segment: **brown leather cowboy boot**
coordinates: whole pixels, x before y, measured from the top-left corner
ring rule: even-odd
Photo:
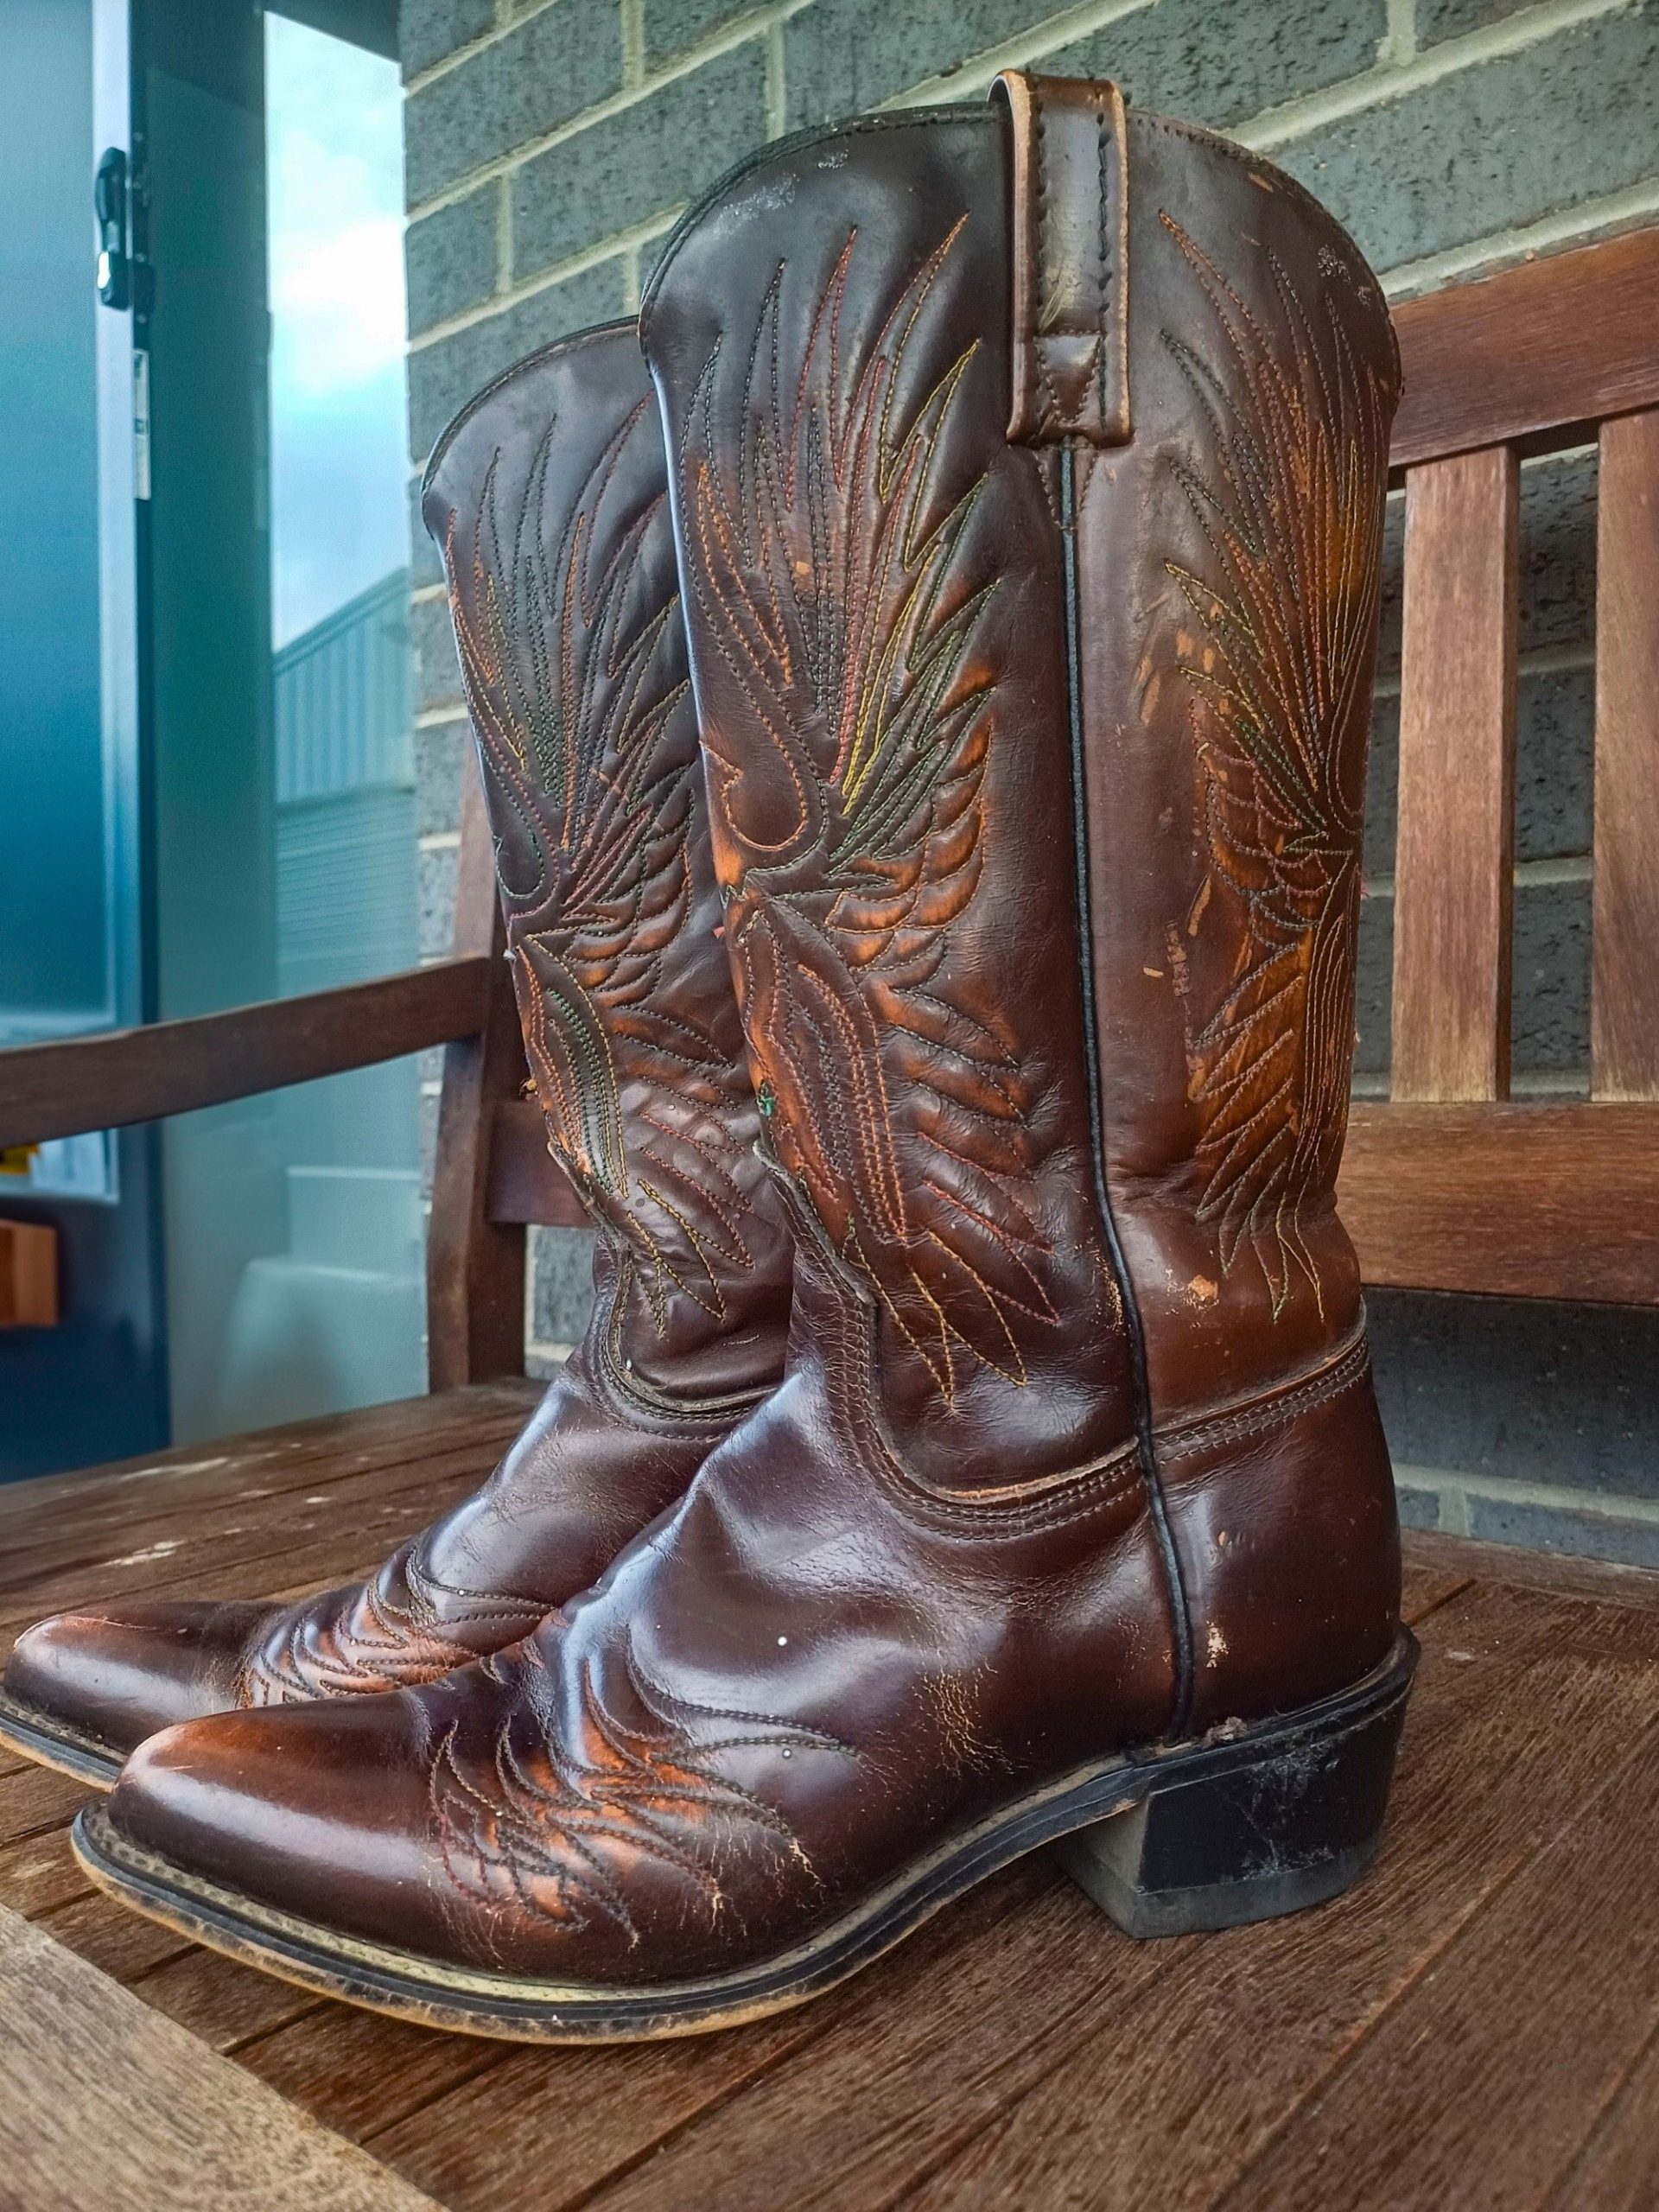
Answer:
[[[753,1153],[759,1125],[723,946],[677,585],[658,418],[631,325],[552,346],[506,375],[447,432],[429,469],[424,512],[446,555],[454,625],[482,762],[524,1034],[554,1151],[582,1195],[598,1230],[594,1315],[587,1337],[489,1484],[359,1582],[294,1605],[235,1603],[121,1605],[48,1620],[20,1640],[6,1672],[0,1739],[106,1786],[135,1745],[168,1723],[227,1708],[353,1694],[424,1681],[521,1637],[680,1494],[710,1448],[779,1377],[788,1319],[790,1249],[782,1210]]]
[[[1347,238],[1297,187],[1236,147],[1122,107],[1110,86],[1014,81],[1000,109],[894,115],[769,149],[684,224],[652,283],[643,333],[664,406],[728,934],[772,1147],[799,1226],[794,1317],[784,1385],[707,1460],[680,1508],[523,1645],[431,1687],[385,1699],[211,1720],[155,1739],[79,1836],[96,1878],[164,1920],[302,1981],[423,2019],[522,2037],[643,2037],[746,2019],[831,1985],[995,1867],[1050,1841],[1116,1920],[1137,1934],[1222,1925],[1318,1902],[1353,1881],[1376,1849],[1414,1650],[1401,1627],[1395,1497],[1369,1377],[1353,1256],[1332,1211],[1350,1052],[1363,770],[1395,353],[1377,287]]]

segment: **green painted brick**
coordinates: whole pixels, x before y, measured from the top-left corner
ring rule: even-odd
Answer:
[[[1630,1497],[1659,1497],[1659,1400],[1650,1379],[1659,1369],[1659,1310],[1558,1306],[1534,1300],[1466,1300],[1411,1292],[1368,1290],[1367,1301],[1379,1399],[1396,1465],[1459,1470],[1478,1477],[1614,1491]]]
[[[538,1344],[572,1343],[580,1340],[587,1326],[593,1304],[593,1234],[588,1230],[552,1229],[543,1226],[531,1231],[531,1335]]]
[[[1294,94],[1357,74],[1373,65],[1387,26],[1384,0],[1332,7],[1326,0],[1235,0],[1224,9],[1211,0],[1149,0],[1096,33],[1045,49],[1033,64],[1052,73],[1111,75],[1135,102],[1217,125],[1235,122]],[[895,8],[889,0],[817,0],[817,4],[786,22],[784,30],[788,116],[792,127],[841,117],[894,97],[1031,28],[1047,10],[1001,0],[925,0],[923,4]]]
[[[1659,174],[1659,4],[1648,3],[1566,31],[1518,52],[1477,63],[1430,86],[1334,123],[1274,152],[1274,158],[1306,185],[1349,226],[1375,266],[1381,270],[1458,247]]]
[[[814,4],[785,22],[783,29],[787,122],[791,129],[852,115],[891,98],[1028,28],[1041,11],[1027,0],[814,0]]]
[[[417,729],[415,738],[417,835],[427,836],[454,831],[460,827],[461,778],[464,758],[473,743],[470,724],[463,719]]]
[[[423,960],[448,954],[454,944],[455,895],[458,865],[458,849],[448,846],[421,850],[418,856],[419,948]]]
[[[426,712],[459,707],[465,698],[447,600],[437,598],[415,603],[410,609],[410,628],[416,652],[417,676],[416,696],[418,711]]]
[[[655,69],[690,49],[718,30],[753,10],[757,0],[644,0],[645,58],[647,68]]]
[[[1527,0],[1415,0],[1415,29],[1419,48],[1424,48],[1503,20],[1517,13]]]
[[[560,143],[514,174],[512,217],[515,280],[526,278],[696,194],[766,137],[766,61],[761,44],[753,41],[667,85],[655,95]]]
[[[622,80],[620,12],[611,0],[554,0],[552,3],[412,94],[405,105],[406,187],[409,205],[416,207],[475,169],[544,135],[619,90]]]
[[[447,423],[495,377],[551,339],[623,315],[626,310],[626,273],[620,256],[535,294],[512,307],[410,354],[410,453],[422,463]]]
[[[500,187],[493,181],[467,197],[411,223],[404,234],[409,331],[416,335],[487,300],[496,289],[499,255]]]
[[[1057,73],[1110,77],[1138,106],[1225,129],[1291,98],[1358,75],[1374,65],[1387,27],[1384,0],[1360,0],[1360,4],[1331,5],[1328,0],[1250,0],[1218,9],[1211,0],[1159,0],[1159,4],[1122,18],[1090,37],[1043,56],[1039,67]]]
[[[399,9],[399,53],[405,79],[419,73],[493,28],[496,20],[494,0],[403,0]]]

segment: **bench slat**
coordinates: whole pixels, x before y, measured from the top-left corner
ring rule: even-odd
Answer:
[[[1659,346],[1655,344],[1655,300],[1659,297],[1659,226],[1507,268],[1484,279],[1453,284],[1393,308],[1404,375],[1404,392],[1393,431],[1391,458],[1395,468],[1461,451],[1507,442],[1537,451],[1588,436],[1604,416],[1659,405]]]
[[[591,1228],[590,1220],[564,1170],[549,1151],[546,1126],[540,1107],[534,1099],[516,1099],[496,1106],[490,1153],[487,1205],[493,1222],[581,1228]]]
[[[1396,1099],[1472,1101],[1503,1097],[1508,1090],[1517,593],[1518,464],[1511,448],[1497,448],[1423,465],[1408,473],[1392,1025],[1392,1091]]]
[[[1659,1099],[1659,410],[1607,423],[1601,431],[1599,508],[1592,964],[1592,1089],[1598,1100]]]
[[[1659,1117],[1649,1106],[1545,1103],[1421,1105],[1365,1103],[1354,1104],[1337,1199],[1368,1285],[1459,1293],[1659,1305]]]
[[[224,1012],[0,1052],[0,1148],[155,1120],[392,1059],[477,1033],[491,972],[483,959],[461,957],[418,969],[314,994],[236,1007]]]
[[[505,953],[505,932],[476,748],[468,745],[463,754],[461,824],[455,908],[455,951],[478,959],[488,972],[483,1019],[476,1034],[447,1047],[442,1090],[427,1255],[429,1385],[435,1392],[523,1372],[524,1357],[525,1240],[523,1226],[491,1219],[487,1195],[494,1105],[517,1095],[526,1077],[526,1061]]]

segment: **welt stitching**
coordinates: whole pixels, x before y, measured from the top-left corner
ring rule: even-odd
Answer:
[[[1050,258],[1046,113],[1035,79],[1032,83],[1037,178],[1037,245],[1033,272],[1033,297],[1031,302],[1031,354],[1046,399],[1048,416],[1064,429],[1070,420],[1052,381],[1047,350],[1047,337],[1041,326],[1044,277]]]
[[[1106,340],[1109,319],[1111,276],[1108,260],[1107,232],[1108,212],[1107,161],[1109,138],[1106,101],[1102,95],[1096,93],[1097,221],[1097,249],[1099,263],[1098,337],[1096,340],[1095,369],[1097,407],[1103,431],[1107,420],[1107,373]]]

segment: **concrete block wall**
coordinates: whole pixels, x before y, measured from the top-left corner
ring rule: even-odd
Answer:
[[[752,147],[782,132],[879,105],[979,97],[1004,65],[1115,76],[1132,100],[1224,128],[1297,175],[1350,226],[1395,298],[1659,217],[1659,0],[1090,0],[1063,9],[1037,0],[404,0],[411,467],[416,472],[443,423],[491,376],[551,336],[628,311],[682,208]],[[1421,1525],[1659,1562],[1659,1315],[1382,1294],[1371,1303],[1379,1381],[1408,1517]],[[1514,1050],[1517,1091],[1583,1092],[1586,1087],[1595,458],[1592,450],[1529,463],[1524,470]],[[463,713],[435,560],[416,522],[422,919],[429,954],[448,942]],[[1398,674],[1400,517],[1396,512],[1376,715],[1362,950],[1357,1089],[1386,1090]],[[540,1363],[583,1325],[587,1269],[582,1238],[548,1233],[538,1241],[530,1305]]]

